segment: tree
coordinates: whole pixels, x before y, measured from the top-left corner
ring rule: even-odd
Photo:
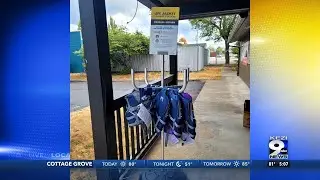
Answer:
[[[114,19],[111,17],[109,18],[108,31],[109,29],[113,29],[122,28],[116,24]]]
[[[216,50],[216,53],[220,55],[223,53],[223,48],[222,47],[218,47]]]
[[[238,47],[232,47],[231,50],[232,53],[238,56],[240,52],[239,50],[240,44],[240,43],[238,40],[235,45],[236,46]]]
[[[229,51],[229,47],[228,38],[232,29],[236,19],[236,15],[231,15],[227,16],[220,16],[209,18],[205,18],[189,20],[193,28],[196,29],[200,30],[200,35],[202,38],[206,38],[208,40],[213,40],[216,42],[220,42],[218,41],[224,40],[225,44],[225,54],[226,64],[230,63]]]
[[[232,47],[231,50],[232,53],[238,55],[239,53],[239,48],[237,47]]]
[[[187,40],[183,37],[181,37],[178,42],[181,44],[187,44]]]
[[[149,48],[149,38],[142,34],[141,32],[137,31],[134,33],[129,33],[125,27],[117,25],[112,17],[110,17],[108,28],[109,45],[111,65],[114,69],[116,67],[121,68],[121,71],[126,73],[129,72],[131,63],[130,62],[130,56],[142,54],[148,54]],[[82,46],[80,50],[74,53],[78,55],[86,62],[84,59],[84,51]]]

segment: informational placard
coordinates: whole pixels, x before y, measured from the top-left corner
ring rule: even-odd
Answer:
[[[178,28],[179,16],[180,8],[178,7],[153,7],[151,10],[151,22],[150,45],[150,49],[149,53],[151,54],[164,55],[176,55],[177,53],[177,44]]]

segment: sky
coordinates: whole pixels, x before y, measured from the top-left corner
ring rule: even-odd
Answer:
[[[149,36],[150,32],[150,21],[151,17],[150,14],[150,10],[142,4],[138,3],[137,13],[133,20],[128,24],[126,23],[133,18],[137,5],[137,0],[106,0],[106,7],[107,17],[111,16],[115,20],[116,24],[123,25],[131,32],[135,32],[137,30],[148,36]],[[190,44],[197,43],[197,30],[194,30],[188,20],[179,20],[179,28],[178,39],[182,37],[186,38],[187,42]],[[74,31],[77,30],[77,25],[80,19],[79,9],[79,5],[78,0],[70,0],[70,31]],[[215,48],[219,47],[225,47],[223,42],[214,43],[213,41],[207,41],[204,39],[198,38],[198,43],[207,43],[207,46],[211,46]]]

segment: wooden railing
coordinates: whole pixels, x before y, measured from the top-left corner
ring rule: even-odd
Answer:
[[[118,160],[126,160],[141,159],[145,156],[152,146],[158,137],[153,123],[148,130],[143,130],[141,125],[133,127],[129,127],[126,119],[125,118],[126,105],[125,96],[122,96],[114,101],[113,108],[114,106],[115,120],[115,131],[107,132],[108,133],[116,133],[116,142],[117,154]],[[166,85],[171,85],[174,76],[170,75],[170,76],[165,78],[164,83]],[[154,81],[149,84],[160,85],[161,81]]]

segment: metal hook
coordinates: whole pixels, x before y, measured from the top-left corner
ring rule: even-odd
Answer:
[[[187,82],[189,82],[190,78],[190,68],[188,66],[187,71]]]
[[[181,89],[179,89],[179,93],[185,92],[184,91],[186,88],[188,82],[187,78],[188,79],[187,75],[188,71],[186,68],[184,71],[184,76],[183,85]]]
[[[131,79],[133,88],[138,91],[139,90],[135,83],[134,71],[135,70],[131,69]]]
[[[144,76],[145,80],[145,82],[148,86],[149,84],[148,79],[147,68],[144,69],[145,73],[144,71],[145,78]]]

